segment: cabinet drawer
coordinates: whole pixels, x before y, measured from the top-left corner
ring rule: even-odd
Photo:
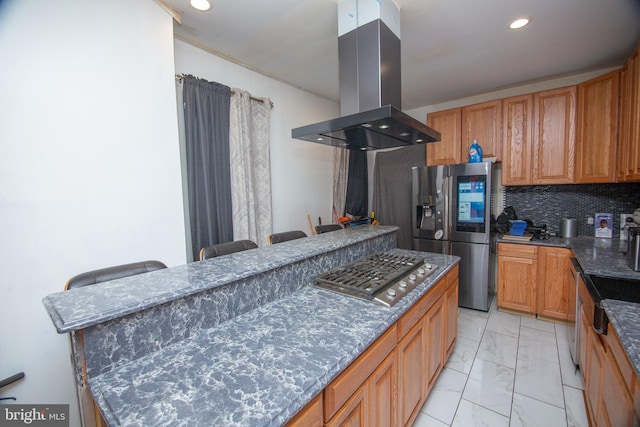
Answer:
[[[447,289],[449,280],[453,281],[457,276],[458,268],[456,264],[455,270],[450,271],[445,276],[440,278],[436,284],[424,294],[416,304],[406,312],[402,316],[397,323],[398,325],[398,341],[400,341],[426,313],[444,293]],[[449,276],[453,273],[456,276]]]
[[[536,245],[514,244],[508,243],[498,243],[498,255],[509,256],[513,257],[528,258],[535,259],[537,255],[538,246]]]
[[[327,420],[331,419],[337,411],[355,392],[385,359],[394,349],[397,343],[397,327],[395,323],[342,373],[327,386],[324,391],[324,419]]]

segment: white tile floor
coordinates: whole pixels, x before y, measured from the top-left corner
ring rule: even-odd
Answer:
[[[583,384],[579,372],[575,372],[569,352],[566,325],[538,320],[497,311],[494,302],[488,313],[460,308],[458,318],[458,335],[456,347],[414,423],[413,427],[470,426],[525,426],[529,427],[588,426],[582,393]]]

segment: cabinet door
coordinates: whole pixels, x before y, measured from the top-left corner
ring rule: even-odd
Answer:
[[[533,94],[520,96],[504,99],[502,108],[503,114],[503,143],[502,166],[502,185],[532,185],[532,175],[531,170],[533,137],[532,133],[533,127],[532,121],[533,117]]]
[[[496,157],[499,162],[502,156],[502,100],[498,100],[462,107],[461,161],[464,161],[475,138],[482,149],[484,158]]]
[[[410,330],[400,342],[398,346],[399,372],[399,396],[398,400],[399,410],[399,423],[403,426],[416,417],[424,398],[423,391],[425,387],[425,368],[424,359],[425,337],[424,320],[421,320]]]
[[[440,298],[436,304],[428,311],[425,317],[426,329],[425,351],[424,349],[426,372],[426,388],[424,394],[426,396],[433,386],[444,364],[444,332],[445,328],[444,309],[444,298]]]
[[[536,308],[536,300],[535,296],[537,273],[537,263],[536,259],[512,257],[508,256],[498,256],[498,281],[497,300],[498,306],[530,313],[534,313]]]
[[[458,301],[458,278],[457,274],[445,294],[445,332],[444,337],[445,341],[444,348],[445,352],[444,359],[445,364],[455,346],[457,334]]]
[[[620,79],[620,114],[618,124],[617,170],[616,175],[619,182],[624,181],[633,175],[633,170],[634,146],[633,142],[634,124],[634,113],[635,65],[634,57],[632,56],[621,70]]]
[[[293,418],[284,425],[287,427],[320,427],[324,426],[322,404],[323,404],[322,393],[320,393]]]
[[[365,427],[369,426],[368,401],[369,397],[367,385],[366,383],[359,388],[345,404],[326,425],[328,427]]]
[[[604,359],[602,381],[602,394],[601,405],[598,412],[598,426],[630,427],[634,425],[635,417],[633,400],[630,395],[623,378],[617,366],[616,360],[610,352],[605,352]]]
[[[631,98],[632,106],[632,118],[631,122],[633,127],[630,142],[630,150],[629,154],[632,159],[632,164],[630,168],[631,172],[629,179],[635,181],[640,180],[640,120],[638,120],[640,113],[640,53],[638,52],[640,49],[640,44],[634,54],[631,60],[633,63],[633,73],[632,77],[633,81],[633,85]]]
[[[587,407],[590,412],[592,420],[598,420],[599,416],[599,409],[602,392],[603,371],[605,354],[604,349],[599,337],[593,329],[590,324],[587,324],[586,342],[587,362],[587,367],[585,387],[585,392]]]
[[[575,280],[572,284],[572,276],[570,268],[570,259],[573,252],[569,249],[554,247],[540,247],[538,251],[538,271],[537,314],[561,320],[568,320],[569,310],[569,292],[571,287],[575,287]]]
[[[579,365],[582,378],[584,384],[586,384],[589,376],[588,368],[589,366],[589,355],[587,351],[588,337],[587,335],[591,324],[586,316],[584,306],[583,306],[579,315],[580,317],[579,342],[579,352],[578,350],[579,358]]]
[[[578,85],[578,123],[576,147],[576,183],[606,183],[615,181],[615,174],[617,135],[618,105],[619,75],[621,73],[617,70]]]
[[[534,94],[534,127],[533,172],[533,184],[561,184],[572,183],[574,179],[576,119],[576,86],[541,92]]]
[[[369,395],[370,416],[369,420],[371,426],[390,427],[397,426],[397,409],[398,395],[397,391],[398,377],[398,371],[397,354],[394,350],[381,365],[377,369],[369,380]]]
[[[461,153],[461,108],[451,109],[427,114],[427,125],[441,133],[441,141],[427,144],[427,155],[426,164],[429,166],[433,165],[452,164],[460,163],[462,158]]]

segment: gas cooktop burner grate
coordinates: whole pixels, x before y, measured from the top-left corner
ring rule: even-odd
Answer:
[[[375,300],[387,306],[393,305],[401,296],[390,290],[391,286],[397,287],[401,292],[406,293],[415,287],[417,276],[410,274],[418,270],[422,280],[436,269],[432,266],[425,266],[423,258],[409,255],[389,253],[376,253],[356,261],[351,264],[334,269],[316,278],[315,282],[316,286],[340,293],[346,294],[368,300]],[[379,295],[386,289],[389,294],[384,301],[380,301]],[[407,281],[413,281],[412,286],[407,286]]]

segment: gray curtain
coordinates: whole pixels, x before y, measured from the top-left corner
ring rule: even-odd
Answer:
[[[357,217],[368,217],[368,180],[367,151],[354,150],[349,153],[348,164],[348,171],[347,188],[344,212]],[[338,215],[343,215],[339,211]]]
[[[412,249],[412,240],[411,217],[413,210],[411,199],[411,168],[415,166],[426,166],[426,146],[422,144],[417,146],[404,147],[396,150],[376,153],[374,171],[373,210],[378,221],[384,225],[394,225],[399,227],[398,236],[398,247],[404,249]]]
[[[184,76],[183,88],[184,113],[190,222],[193,259],[197,261],[199,252],[202,247],[234,240],[233,238],[229,142],[230,102],[231,90],[227,86],[190,76]]]

